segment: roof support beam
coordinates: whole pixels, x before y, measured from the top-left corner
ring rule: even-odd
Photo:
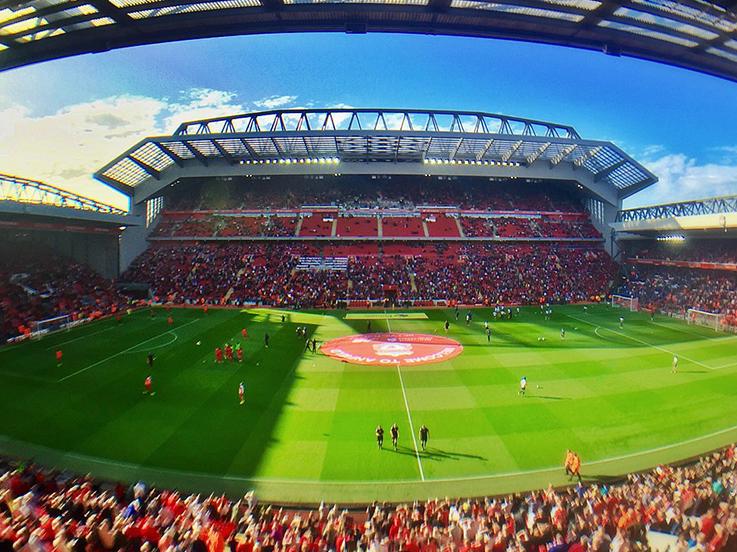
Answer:
[[[160,180],[160,172],[152,167],[146,163],[136,158],[132,155],[128,155],[128,159],[142,169],[151,176],[157,180]]]
[[[165,147],[161,143],[155,142],[151,142],[164,154],[172,160],[178,167],[183,167],[183,159]]]
[[[570,144],[564,148],[560,153],[553,157],[550,161],[550,166],[553,167],[557,166],[560,163],[574,151],[578,146],[578,144]]]
[[[614,163],[608,167],[598,172],[594,175],[594,181],[599,182],[618,169],[623,166],[628,162],[624,159],[621,160]]]
[[[132,26],[135,24],[135,20],[122,10],[110,2],[103,0],[87,0],[88,3],[98,10],[99,13],[112,19],[119,24],[127,26]]]
[[[463,143],[464,139],[460,138],[457,142],[450,156],[450,159],[454,160]]]
[[[250,144],[249,144],[247,140],[243,138],[240,138],[240,141],[244,147],[249,153],[250,156],[254,159],[256,159],[260,157]]]
[[[552,143],[549,142],[542,144],[538,150],[527,156],[526,161],[528,165],[530,165],[537,161],[545,152],[549,148]]]
[[[230,153],[226,150],[218,143],[217,139],[212,139],[212,143],[217,150],[223,158],[227,160],[229,164],[235,164],[236,161]]]
[[[489,150],[492,146],[495,140],[492,138],[485,143],[483,148],[477,153],[476,157],[476,161],[482,161],[485,156]]]
[[[510,148],[501,154],[501,158],[503,162],[508,162],[522,145],[524,141],[520,140],[513,144]]]
[[[182,140],[183,145],[190,151],[199,162],[205,166],[208,166],[208,162],[207,159],[200,151],[190,144],[188,140]]]
[[[590,148],[584,153],[578,157],[573,161],[574,167],[579,168],[583,166],[588,160],[597,155],[602,150],[601,146],[597,147]]]

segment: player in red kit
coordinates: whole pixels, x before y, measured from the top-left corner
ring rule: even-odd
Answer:
[[[169,326],[173,325],[173,319],[170,315],[167,319],[167,322]]]
[[[209,308],[207,304],[206,303],[203,307],[204,314],[207,315],[208,313]]]
[[[233,361],[233,349],[231,345],[226,343],[225,348],[225,356],[226,360],[231,361]]]
[[[223,361],[223,352],[221,348],[220,347],[216,347],[215,352],[215,357],[216,363],[222,363]]]
[[[61,350],[57,350],[55,353],[57,367],[61,367],[62,363],[63,353]]]
[[[144,384],[145,388],[144,394],[149,394],[147,395],[152,396],[156,393],[152,391],[152,378],[149,374],[145,380]]]
[[[241,332],[243,338],[246,339],[248,338],[248,332],[246,328],[243,328]]]
[[[237,347],[236,350],[237,361],[239,362],[243,362],[243,358],[244,356],[243,351],[241,347]]]

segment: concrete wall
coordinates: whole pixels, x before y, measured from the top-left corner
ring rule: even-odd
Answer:
[[[130,266],[131,262],[145,250],[148,246],[147,238],[150,232],[156,225],[156,220],[147,228],[145,224],[146,216],[146,202],[131,205],[131,215],[138,215],[143,223],[139,226],[131,226],[126,228],[123,232],[120,239],[119,270],[121,274]]]
[[[616,205],[593,198],[589,198],[583,202],[590,215],[592,223],[595,227],[602,235],[605,241],[605,249],[612,257],[616,259],[619,252],[619,247],[614,239],[612,239],[612,223],[614,223],[618,211],[621,207],[621,200]]]

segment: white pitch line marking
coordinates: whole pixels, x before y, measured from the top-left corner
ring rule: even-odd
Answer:
[[[412,419],[402,375],[399,364],[396,365],[404,401],[413,442],[415,454],[417,461],[420,474],[422,481],[426,481],[417,443]],[[385,308],[385,315],[387,315],[386,321],[389,332],[392,332],[388,315]]]
[[[397,363],[397,371],[399,378],[407,414],[414,446],[415,454],[420,472],[421,480],[425,482],[425,477],[416,439],[411,414],[400,368]]]
[[[604,339],[597,331],[599,328],[613,333],[640,343],[649,347],[684,359],[705,368],[712,370],[718,369],[719,368],[712,367],[694,359],[688,357],[684,355],[647,342],[640,339],[596,324],[569,314],[566,314],[566,316],[573,319],[595,327],[595,333]]]
[[[146,350],[156,350],[161,349],[170,345],[177,341],[178,335],[173,331],[168,332],[174,338],[163,344],[147,347]],[[129,354],[133,353],[137,354],[143,351],[132,350],[127,352]]]
[[[114,327],[110,327],[94,332],[90,334],[86,334],[70,340],[66,341],[60,343],[46,348],[46,350],[51,350],[67,344],[75,342],[79,340],[93,336],[114,329]]]
[[[119,461],[69,452],[62,455],[66,457],[103,465],[113,466],[136,470],[148,470],[156,473],[182,475],[189,477],[242,482],[281,484],[293,484],[323,486],[341,485],[372,486],[379,484],[420,484],[416,479],[377,480],[317,480],[259,477],[245,477],[234,475],[221,475],[153,467]],[[737,430],[737,426],[732,426],[705,435],[670,444],[635,452],[592,461],[584,463],[584,466],[594,466],[616,461],[639,457],[658,452],[697,442]],[[481,481],[536,474],[561,472],[561,468],[557,466],[492,474],[437,478],[428,478],[424,483],[429,484],[441,482]],[[41,445],[33,445],[46,450],[55,450]],[[0,444],[7,439],[0,437]]]
[[[130,351],[141,345],[142,345],[171,332],[173,330],[168,330],[153,337],[143,341],[135,345],[108,357],[70,374],[58,380],[57,383],[60,383],[68,379],[106,362]],[[195,319],[177,328],[178,329],[183,328],[195,322],[199,321],[199,319]]]

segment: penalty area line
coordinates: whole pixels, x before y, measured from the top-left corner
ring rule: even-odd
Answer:
[[[112,330],[115,327],[110,327],[91,333],[87,334],[53,345],[46,348],[46,350],[50,350],[55,349],[64,345],[68,344],[87,338]]]
[[[76,371],[58,380],[57,383],[60,383],[69,379],[90,369],[100,365],[112,359],[131,351],[136,348],[173,331],[174,330],[168,330],[134,345],[124,350],[107,357],[82,369]],[[200,319],[195,319],[178,327],[177,329],[183,328],[198,321]]]
[[[564,315],[570,318],[582,322],[595,327],[594,333],[603,339],[605,339],[598,332],[597,330],[602,329],[629,339],[654,349],[673,355],[710,370],[718,369],[681,354],[647,342],[638,338],[596,324],[569,314]]]

